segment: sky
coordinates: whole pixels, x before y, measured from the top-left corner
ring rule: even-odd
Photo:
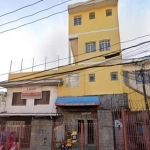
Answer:
[[[32,67],[34,57],[34,66],[45,62],[45,57],[47,62],[49,62],[59,59],[63,59],[64,60],[59,60],[59,65],[63,65],[68,63],[68,59],[64,59],[63,58],[68,58],[68,11],[51,17],[35,23],[15,30],[0,34],[0,55],[1,53],[0,62],[0,80],[6,80],[8,75],[2,76],[3,73],[8,73],[10,69],[10,63],[12,59],[12,67],[11,71],[20,70],[21,66],[21,61],[23,58],[23,64],[22,68]],[[149,22],[150,14],[150,0],[119,0],[118,5],[119,22],[120,30],[120,35],[121,41],[125,41],[141,36],[145,35],[150,34],[150,20]],[[1,17],[0,18],[0,25],[10,21],[36,12],[62,2],[66,0],[45,0],[31,7],[26,8],[14,13]],[[49,15],[67,9],[68,4],[70,4],[86,0],[73,0],[69,2],[36,15],[29,18],[26,18],[17,22],[3,26],[0,26],[0,32],[13,28],[32,21]],[[0,15],[1,15],[19,8],[26,5],[34,3],[39,0],[0,0],[1,4]],[[123,54],[125,58],[142,56],[145,55],[150,54],[149,51],[150,44],[148,44],[143,46],[139,47],[141,49],[133,49]],[[122,44],[122,48],[128,47],[150,39],[150,36],[130,42]],[[55,63],[48,64],[46,68],[52,67],[56,67],[58,64],[58,62],[53,62]],[[44,65],[39,68],[34,68],[34,70],[43,69],[46,67]],[[142,54],[136,56],[137,52]],[[140,53],[146,50],[146,53]],[[31,70],[25,70],[30,72]]]

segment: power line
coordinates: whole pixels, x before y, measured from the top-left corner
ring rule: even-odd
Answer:
[[[121,53],[119,49],[118,51],[113,52],[101,55],[95,56],[96,57],[91,57],[87,59],[82,60],[77,62],[75,62],[69,65],[71,65],[78,63],[79,63],[90,60],[95,58],[108,56],[110,54],[111,55],[112,54],[119,53],[117,52]],[[40,74],[40,73],[55,69],[60,68],[62,67],[53,67],[55,68],[48,69],[44,71],[37,72],[32,74],[23,76],[16,78],[10,79],[12,80],[26,77],[31,76],[36,74]],[[128,47],[126,48],[124,49],[127,50],[131,48],[132,47]],[[8,81],[9,80],[4,80],[6,81],[0,82],[1,83],[3,83]],[[136,46],[139,46],[141,44],[140,43],[138,44]],[[64,65],[66,66],[61,66],[63,67],[68,66],[68,65]],[[141,45],[142,44],[144,43],[142,41]],[[133,47],[135,47],[135,44],[134,46]]]
[[[25,8],[30,7],[39,3],[45,0],[41,0],[39,1],[38,1],[34,3],[27,5],[12,11],[1,15],[0,16],[1,17],[14,13]]]
[[[150,41],[146,41],[141,43],[140,43],[136,45],[132,46],[122,49],[122,52],[128,49],[132,48],[145,44],[150,43]]]
[[[0,34],[10,31],[23,27],[37,22],[48,18],[53,16],[67,11],[68,10],[64,10],[59,12],[58,12],[50,15],[36,20],[25,24],[23,24],[19,26],[5,30],[0,32]]]
[[[87,52],[83,53],[73,56],[67,57],[60,59],[59,58],[60,61],[63,60],[74,57],[80,56],[88,53],[85,53]],[[150,42],[150,41],[146,41],[146,43],[144,42],[138,44],[133,46],[134,47],[136,47]],[[57,62],[59,60],[55,60],[53,61],[47,62],[46,64],[53,63],[53,62]],[[33,66],[36,67],[40,66],[45,65],[45,63],[43,63],[41,64]],[[132,45],[131,47],[127,47],[127,48],[120,50],[123,51],[124,51],[128,49],[132,48]],[[116,43],[110,46],[111,47],[115,46],[116,45],[122,43],[120,42],[121,43]],[[31,69],[33,67],[30,67],[22,69],[23,70]],[[3,73],[4,74],[0,74],[0,76],[6,75],[10,73]],[[21,70],[16,70],[18,71],[11,72],[11,73],[15,73]],[[136,38],[132,39],[131,40],[132,41],[138,39]],[[124,44],[126,42],[130,42],[130,40],[127,41],[124,41]],[[99,50],[101,49],[98,49],[95,51]],[[119,52],[121,51],[119,50],[118,50]],[[55,70],[57,68],[56,66]],[[141,37],[143,37],[142,35]]]
[[[15,20],[10,21],[2,24],[0,24],[0,27],[8,24],[13,23],[26,18],[33,16],[40,13],[51,9],[57,6],[61,5],[70,1],[71,1],[73,0],[68,0],[57,4],[45,9],[41,10],[29,15],[24,16]]]
[[[65,12],[69,10],[68,9],[58,12],[52,14],[41,18],[33,21],[31,22],[26,23],[16,27],[5,30],[0,32],[0,34],[10,31],[23,27],[37,22],[48,18],[54,16],[58,14],[64,13]],[[95,1],[93,0],[91,0],[86,3],[79,5],[75,7],[69,9],[74,9],[81,6],[85,5],[91,2],[91,1]]]
[[[108,68],[109,67],[107,67],[96,71],[94,71],[94,73],[97,72],[101,71]],[[44,80],[49,79],[49,77],[45,77],[47,78],[43,78]],[[84,75],[80,75],[79,77],[85,76],[85,73]],[[32,79],[30,83],[33,83],[33,81]],[[40,81],[41,79],[37,80],[35,81]],[[112,60],[108,60],[107,62],[111,61]],[[0,88],[1,89],[6,89],[4,88]],[[62,79],[66,79],[64,78],[66,77],[62,78]],[[11,94],[10,94],[8,95],[13,95]],[[91,69],[92,69],[92,68],[91,67]],[[39,85],[39,87],[40,87],[40,86]]]
[[[30,79],[32,83],[34,81],[31,79],[36,79],[40,78],[40,80],[44,80],[43,76],[44,77],[48,78],[52,77],[51,78],[57,77],[61,75],[62,77],[62,75],[74,72],[88,69],[93,68],[105,67],[109,67],[121,65],[132,64],[136,62],[132,61],[132,62],[128,62],[124,63],[120,62],[122,63],[112,64],[106,65],[105,63],[101,65],[97,64],[84,67],[80,68],[77,68],[73,70],[70,70],[66,69],[68,70],[64,70],[61,72],[53,73],[46,75],[39,76],[28,79],[24,80],[26,79],[22,80],[19,80],[19,82],[22,81],[27,81],[28,80],[29,81]],[[7,82],[2,83],[4,82],[0,82],[3,84],[8,83],[13,83],[17,81],[14,81],[10,82],[10,80]],[[140,62],[145,61],[143,60],[139,60],[141,61],[137,61]]]
[[[29,82],[25,85],[28,85],[29,83],[29,85],[34,82],[33,79],[36,79],[41,78],[38,80],[34,80],[36,81],[48,79],[60,76],[61,74],[61,76],[69,73],[74,73],[75,72],[84,70],[92,68],[105,67],[111,67],[120,65],[124,65],[136,63],[134,62],[128,62],[126,63],[121,63],[109,65],[97,66],[99,65],[93,65],[85,67],[79,68],[73,70],[65,71],[57,73],[52,73],[54,74],[39,76],[28,79],[30,80],[27,80],[32,82]],[[24,83],[17,85],[17,87],[24,85]],[[19,82],[22,81],[27,81],[25,80],[19,80]],[[9,83],[13,83],[11,82],[6,82]],[[142,59],[141,63],[143,61]],[[3,87],[2,89],[4,89]]]
[[[74,72],[78,72],[86,69],[90,69],[91,68],[92,70],[93,67],[97,67],[95,68],[100,67],[106,67],[100,70],[94,71],[95,72],[101,71],[108,68],[108,67],[112,67],[118,65],[123,65],[135,63],[136,62],[132,62],[130,63],[125,63],[109,65],[105,66],[107,65],[103,66],[91,66],[87,68],[77,68],[80,70],[76,70],[76,69],[72,71],[71,69],[71,73]],[[35,77],[33,78],[32,79],[36,79],[35,81],[36,81],[40,81],[41,79],[37,80],[37,79],[35,78],[39,78],[44,77],[46,78],[42,78],[42,80],[44,80],[52,78],[57,77],[61,75],[61,78],[63,76],[66,74],[68,74],[68,72],[64,71],[64,73],[62,76],[62,72],[58,74],[60,74],[60,75],[56,74],[58,75],[54,74],[53,73],[53,77],[52,75],[47,75]],[[26,85],[31,85],[34,81],[32,80],[30,79],[30,83],[29,81]],[[21,84],[17,85],[17,87],[19,87],[23,85],[24,84]],[[106,62],[112,61],[113,60],[110,60]],[[0,88],[0,89],[4,89],[5,88]],[[143,61],[142,59],[141,63]],[[84,76],[83,74],[82,76]]]
[[[80,63],[85,61],[88,61],[88,60],[94,59],[94,58],[103,57],[103,56],[107,56],[108,54],[113,54],[117,52],[120,52],[120,51],[116,51],[116,52],[110,52],[111,53],[103,54],[103,55],[99,55],[94,57],[91,57],[87,59],[83,59],[83,60],[76,62],[70,64],[70,66],[78,63]],[[29,75],[22,76],[18,78],[13,78],[13,79],[11,79],[11,80],[14,80],[14,79],[24,78],[25,77],[31,76],[36,74],[40,74],[40,73],[46,72],[51,70],[53,70],[58,68],[61,68],[69,65],[60,66],[60,67],[54,67],[55,68],[48,69],[43,71],[37,72],[36,73],[33,73]],[[6,81],[0,82],[0,83],[2,83],[9,80],[5,80]],[[10,81],[10,80],[9,81]]]

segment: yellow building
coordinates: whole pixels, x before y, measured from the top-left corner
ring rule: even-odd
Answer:
[[[50,75],[57,73],[70,71],[69,73],[65,73],[57,75],[57,78],[63,78],[63,85],[58,87],[58,97],[71,96],[101,95],[112,95],[119,94],[123,95],[123,79],[120,73],[122,69],[122,66],[104,67],[100,67],[107,63],[110,66],[109,59],[104,56],[109,56],[113,54],[118,55],[112,59],[116,58],[121,58],[120,49],[121,49],[120,42],[119,28],[118,17],[118,0],[103,0],[105,1],[97,0],[92,1],[90,0],[89,1],[73,4],[68,6],[69,20],[69,35],[70,49],[70,53],[72,52],[74,60],[75,65],[71,65],[64,67],[59,68],[58,70],[48,71],[29,76],[25,77],[26,80],[32,78],[39,76]],[[10,74],[9,79],[14,78],[18,76],[22,76],[24,74]],[[95,68],[95,62],[99,66]]]
[[[70,47],[72,51],[74,58],[75,62],[81,61],[88,58],[100,55],[102,55],[120,50],[120,44],[116,44],[116,43],[120,43],[119,26],[118,19],[118,0],[103,0],[105,1],[97,0],[93,1],[89,0],[89,1],[78,3],[71,5],[70,4],[68,8],[69,16],[69,35]],[[94,60],[89,60],[92,61]]]
[[[120,52],[121,47],[119,43],[120,43],[119,27],[118,18],[118,0],[107,0],[103,1],[97,0],[93,1],[89,0],[91,1],[82,2],[74,4],[68,6],[69,20],[69,35],[70,49],[72,52],[75,64],[79,66],[80,65],[88,66],[93,63],[101,63],[101,61],[107,61],[104,56]],[[104,68],[99,67],[95,68],[94,67],[87,70],[77,72],[76,75],[78,79],[78,85],[71,85],[75,87],[68,88],[70,87],[59,87],[59,96],[73,96],[92,95],[115,94],[115,93],[119,94],[123,93],[122,82],[122,78],[120,75],[121,66],[116,66],[112,67]],[[72,81],[76,77],[70,77]],[[115,58],[121,58],[121,55],[120,55]]]
[[[69,134],[75,132],[80,140],[76,140],[76,146],[79,149],[95,149],[114,149],[114,143],[111,141],[116,141],[123,148],[124,143],[122,129],[123,125],[121,111],[117,108],[131,108],[131,110],[136,110],[145,109],[144,99],[141,86],[137,91],[136,73],[132,82],[129,77],[130,71],[132,75],[132,65],[121,66],[122,61],[118,17],[118,0],[89,0],[89,1],[73,4],[68,6],[69,20],[69,29],[70,59],[72,51],[74,63],[69,65],[60,67],[54,70],[49,70],[38,72],[36,72],[9,74],[9,81],[1,83],[0,86],[7,88],[8,92],[5,109],[5,113],[1,113],[1,117],[16,116],[24,116],[25,119],[29,115],[33,117],[29,119],[34,124],[33,116],[42,116],[46,124],[47,121],[52,122],[55,120],[59,125],[53,130],[51,125],[52,131],[58,131],[54,141],[50,137],[46,141],[52,141],[53,145],[57,145],[60,141],[64,144],[66,136],[70,140]],[[122,141],[120,136],[114,140],[113,138],[116,137],[114,130],[122,136]],[[41,121],[40,118],[38,124],[43,125]],[[120,65],[116,65],[120,59]],[[45,132],[42,136],[46,137]]]
[[[120,49],[121,49],[120,42],[119,28],[118,17],[118,0],[105,0],[103,1],[99,0],[91,1],[92,0],[84,2],[73,4],[68,6],[69,20],[69,32],[70,54],[72,50],[75,65],[70,65],[66,67],[62,67],[57,70],[43,72],[35,75],[34,76],[30,76],[24,79],[32,78],[38,76],[48,75],[59,72],[70,71],[70,72],[66,74],[57,76],[59,78],[63,78],[63,86],[59,86],[58,91],[58,97],[69,96],[75,96],[98,95],[123,94],[123,79],[120,75],[121,70],[123,66],[103,67],[92,67],[95,63],[104,65],[104,62],[110,63],[106,61],[111,60],[104,57],[112,54],[119,55],[114,58],[121,58]],[[18,76],[15,74],[10,75],[10,79]],[[89,69],[81,69],[83,68],[87,68],[90,67]],[[72,71],[77,70],[78,71]]]

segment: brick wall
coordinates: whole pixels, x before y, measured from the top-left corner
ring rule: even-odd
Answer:
[[[32,120],[31,125],[32,129],[31,127],[31,135],[30,146],[30,150],[51,150],[52,138],[52,133],[53,121],[51,120],[45,119],[42,119],[38,120]],[[46,139],[45,143],[44,140],[44,139]]]
[[[111,110],[98,110],[98,121],[99,137],[99,146],[101,150],[114,150],[113,132],[113,128],[112,115]]]

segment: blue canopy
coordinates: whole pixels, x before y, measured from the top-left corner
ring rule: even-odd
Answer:
[[[78,97],[58,97],[56,100],[55,105],[58,106],[90,106],[94,105],[92,106],[98,105],[96,106],[100,105],[100,101],[98,96],[80,96]]]

